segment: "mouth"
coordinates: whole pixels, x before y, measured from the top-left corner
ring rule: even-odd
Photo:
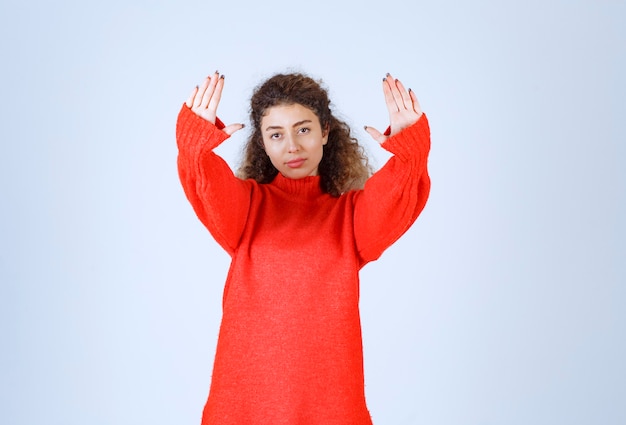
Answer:
[[[297,158],[286,162],[286,165],[291,168],[298,168],[304,164],[305,160],[306,159],[301,158]]]

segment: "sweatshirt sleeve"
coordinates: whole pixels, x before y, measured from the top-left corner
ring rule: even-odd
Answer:
[[[414,222],[425,206],[430,190],[430,180],[427,168],[427,163],[430,146],[430,131],[427,117],[423,114],[416,123],[385,141],[381,146],[393,154],[386,164],[367,181],[363,190],[356,193],[354,211],[355,238],[362,265],[379,258],[383,251],[400,238]]]
[[[207,228],[219,244],[231,255],[238,245],[249,210],[251,188],[249,183],[236,177],[226,162],[212,150],[230,136],[221,130],[224,126],[219,119],[214,124],[198,116],[183,104],[177,119],[176,134],[178,149],[178,172],[185,193],[199,219]]]

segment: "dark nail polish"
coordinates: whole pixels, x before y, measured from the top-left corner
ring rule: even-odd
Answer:
[[[222,74],[220,77],[220,79],[224,79],[225,77],[226,76]]]
[[[367,131],[368,126],[366,124],[364,127],[365,128],[363,129]]]

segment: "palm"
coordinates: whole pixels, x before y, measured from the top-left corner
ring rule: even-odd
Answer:
[[[422,111],[416,96],[412,90],[407,90],[400,80],[393,78],[389,73],[383,80],[383,91],[386,105],[389,113],[390,127],[390,134],[383,134],[374,128],[370,127],[366,127],[367,132],[376,140],[382,143],[389,137],[394,135],[418,121],[422,114]]]
[[[198,116],[214,124],[216,123],[217,113],[217,108],[219,104],[224,84],[224,75],[220,76],[217,71],[212,75],[208,76],[200,86],[196,86],[187,100],[186,105]],[[236,131],[243,128],[243,124],[232,124],[222,129],[228,134],[231,135]]]

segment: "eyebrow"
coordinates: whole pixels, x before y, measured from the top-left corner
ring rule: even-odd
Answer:
[[[293,124],[292,127],[293,128],[294,128],[303,124],[308,123],[312,123],[312,120],[307,119],[305,120],[299,121]],[[283,129],[283,127],[281,126],[269,126],[264,130],[267,131],[281,129]]]

